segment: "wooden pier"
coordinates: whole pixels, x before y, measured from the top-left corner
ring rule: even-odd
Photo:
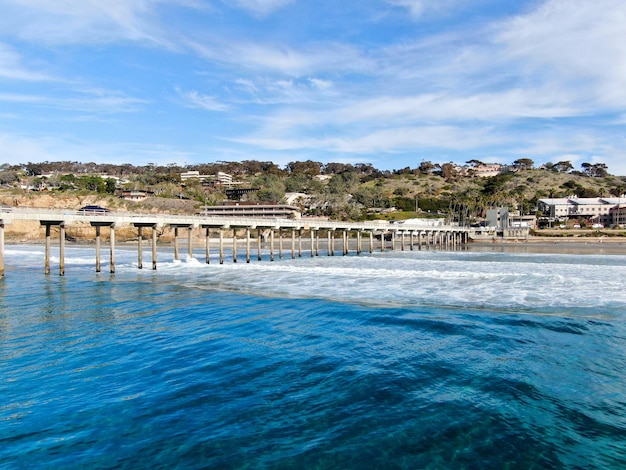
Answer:
[[[252,256],[252,240],[255,235],[257,261],[261,261],[263,248],[269,251],[269,261],[274,261],[278,251],[278,258],[282,259],[286,250],[284,244],[286,239],[290,244],[289,249],[292,260],[307,253],[312,257],[320,255],[320,238],[326,238],[326,254],[333,257],[338,252],[347,256],[350,251],[350,240],[357,256],[364,252],[363,239],[367,240],[365,250],[371,253],[375,250],[410,250],[434,247],[449,249],[466,244],[469,238],[467,228],[422,223],[340,222],[317,219],[285,219],[160,215],[152,215],[112,212],[100,215],[87,215],[65,211],[13,208],[0,214],[0,278],[5,277],[4,252],[5,225],[10,224],[15,220],[37,220],[45,229],[45,249],[44,272],[49,275],[52,232],[54,226],[58,231],[59,263],[59,275],[65,275],[64,251],[65,245],[65,227],[75,223],[89,223],[94,229],[96,251],[95,258],[95,272],[101,272],[101,228],[106,227],[109,231],[109,272],[115,273],[115,231],[117,227],[133,227],[137,230],[138,268],[143,269],[144,230],[148,229],[152,256],[152,269],[157,270],[157,232],[167,226],[174,230],[173,246],[175,259],[179,259],[179,238],[181,229],[187,233],[187,257],[193,257],[193,233],[202,230],[204,235],[204,254],[206,263],[210,264],[211,242],[217,240],[220,264],[224,264],[225,233],[232,239],[232,261],[236,263],[239,258],[239,249],[245,250],[245,261],[250,264]],[[341,243],[336,251],[336,242]]]

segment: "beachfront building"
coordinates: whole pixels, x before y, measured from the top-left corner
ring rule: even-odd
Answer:
[[[295,206],[280,204],[266,204],[254,202],[234,202],[216,206],[204,206],[202,210],[202,215],[221,217],[226,216],[249,217],[289,218],[294,219],[301,217],[300,209]]]
[[[626,226],[626,203],[621,204],[619,203],[610,210],[611,218],[614,225],[618,227],[622,227]]]
[[[488,209],[486,212],[486,226],[491,227],[502,228],[509,227],[509,211],[507,207],[499,207],[494,209]]]
[[[586,219],[596,223],[608,226],[614,224],[614,220],[616,212],[613,210],[620,205],[620,200],[624,200],[624,198],[579,198],[574,196],[563,198],[540,199],[538,203],[538,210],[543,213],[544,217],[550,220]]]

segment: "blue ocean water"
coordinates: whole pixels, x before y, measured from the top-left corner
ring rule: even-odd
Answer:
[[[65,276],[59,277],[53,250],[52,274],[44,276],[42,246],[6,246],[6,278],[0,282],[0,469],[214,468],[219,469],[533,469],[548,468],[589,469],[626,468],[626,255],[513,252],[491,250],[382,252],[357,256],[312,257],[218,264],[213,258],[208,266],[201,257],[176,261],[168,248],[159,252],[158,270],[137,269],[137,251],[118,249],[115,275],[108,274],[105,255],[101,274],[94,271],[94,247],[67,247]]]

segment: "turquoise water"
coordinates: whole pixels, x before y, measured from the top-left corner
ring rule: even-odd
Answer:
[[[66,276],[56,276],[54,256],[51,276],[43,275],[43,247],[11,246],[6,248],[6,278],[0,285],[0,469],[153,468],[286,469],[431,469],[626,468],[626,256],[483,252],[410,251],[255,262],[205,265],[203,258],[175,261],[167,250],[160,252],[157,272],[137,269],[135,250],[117,252],[117,274],[95,273],[93,248],[66,248]]]

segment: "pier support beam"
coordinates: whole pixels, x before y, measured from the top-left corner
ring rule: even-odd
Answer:
[[[224,264],[224,247],[223,242],[224,244],[223,234],[223,230],[221,227],[219,230],[219,264]]]
[[[260,261],[262,260],[262,250],[261,243],[262,233],[260,228],[258,228],[257,231],[257,260]]]
[[[4,230],[5,226],[3,221],[0,221],[0,280],[4,279],[5,272],[4,253],[4,245],[5,235]]]
[[[156,226],[151,227],[151,239],[152,261],[152,269],[155,270],[157,269],[157,233]]]
[[[334,256],[334,248],[333,243],[334,239],[332,230],[328,229],[330,230],[327,230],[327,255],[330,256]]]
[[[246,229],[246,263],[250,263],[251,259],[250,250],[251,234],[251,230],[248,226]]]
[[[233,229],[233,239],[232,241],[233,245],[232,250],[233,248],[233,263],[237,263],[237,230],[235,229]]]
[[[174,260],[179,260],[179,247],[178,242],[179,230],[179,226],[174,226]]]
[[[101,228],[98,224],[95,228],[96,230],[96,271],[98,274],[101,270],[100,261],[100,255],[101,233]]]
[[[189,258],[193,258],[193,243],[192,239],[193,233],[193,227],[189,225],[188,230],[188,256]]]
[[[270,261],[274,261],[274,230],[272,229],[270,229]]]
[[[64,277],[65,271],[64,253],[65,251],[65,226],[63,223],[59,225],[59,275]]]
[[[110,227],[110,240],[109,245],[110,251],[109,256],[110,254],[110,272],[111,274],[115,273],[115,225],[113,222]]]
[[[319,256],[319,237],[319,232],[317,228],[315,231],[315,255],[316,257]]]
[[[142,263],[143,259],[142,246],[143,239],[143,235],[142,233],[143,227],[139,225],[138,230],[138,269],[142,269],[143,267]]]
[[[134,223],[134,225],[138,230],[138,269],[142,269],[143,265],[143,234],[142,229],[147,227],[152,229],[151,240],[152,238],[152,269],[155,270],[157,269],[157,263],[156,242],[157,236],[155,223]]]
[[[206,264],[210,264],[210,228],[205,226],[205,262]]]
[[[46,237],[45,248],[45,262],[44,271],[46,275],[50,274],[50,260],[51,238],[51,226],[59,226],[59,256],[60,260],[59,273],[62,277],[65,273],[64,260],[64,247],[65,237],[64,222],[60,220],[41,220],[40,224],[45,226],[45,233]]]
[[[315,231],[312,229],[310,229],[310,251],[311,257],[314,257],[315,255]]]
[[[114,243],[115,245],[114,236],[114,222],[90,222],[91,226],[95,227],[96,233],[96,272],[101,272],[101,227],[110,227],[110,259],[111,273],[114,273]]]
[[[174,259],[179,261],[179,245],[178,241],[179,235],[179,228],[186,228],[187,230],[188,258],[193,258],[193,244],[192,240],[193,230],[193,226],[190,224],[169,224],[174,230]]]
[[[302,229],[298,229],[298,257],[302,257]]]

